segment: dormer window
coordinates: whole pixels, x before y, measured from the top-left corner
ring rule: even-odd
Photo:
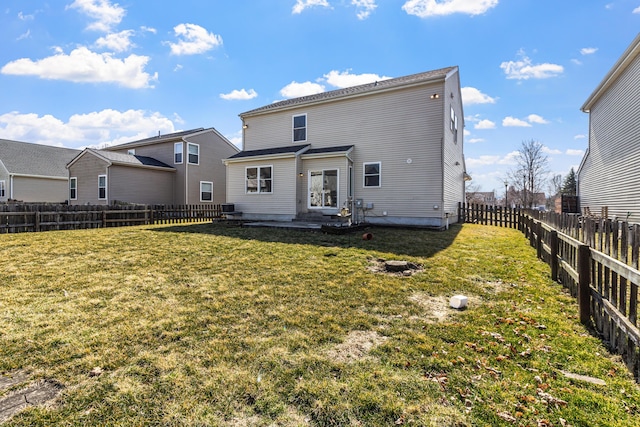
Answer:
[[[293,116],[293,142],[302,142],[307,140],[307,115],[305,114]]]

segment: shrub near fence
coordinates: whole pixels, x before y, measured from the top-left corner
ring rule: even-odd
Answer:
[[[173,205],[169,206],[159,205],[153,207],[142,205],[117,205],[103,206],[39,204],[8,204],[0,206],[0,234],[7,233],[36,232],[43,231],[114,227],[160,223],[178,223],[214,220],[221,217],[221,210],[220,205]]]
[[[552,279],[563,284],[578,301],[580,322],[593,325],[611,351],[619,353],[635,377],[640,383],[640,330],[638,326],[638,303],[640,276],[638,269],[638,248],[640,244],[640,229],[638,225],[630,226],[625,222],[599,218],[581,217],[569,214],[544,213],[533,211],[518,212],[518,224],[510,224],[507,219],[515,214],[504,209],[470,207],[461,204],[459,215],[466,221],[489,225],[507,224],[522,231],[532,246],[536,248],[538,257],[550,265]],[[498,217],[501,211],[505,217]]]

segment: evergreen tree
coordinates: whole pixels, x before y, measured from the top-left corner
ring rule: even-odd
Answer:
[[[571,168],[570,172],[565,178],[562,188],[562,194],[570,195],[575,196],[577,192],[577,188],[576,177],[575,172],[573,168]]]

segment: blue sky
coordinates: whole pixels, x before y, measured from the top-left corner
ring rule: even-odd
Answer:
[[[545,145],[550,172],[565,175],[571,167],[577,167],[587,146],[588,116],[579,109],[640,30],[640,0],[187,0],[164,2],[153,0],[1,0],[0,9],[0,138],[75,148],[110,145],[184,129],[213,127],[236,144],[241,144],[239,113],[283,99],[455,65],[460,67],[465,113],[465,156],[468,171],[483,191],[502,190],[506,171],[513,167],[513,154],[524,140],[536,139]]]

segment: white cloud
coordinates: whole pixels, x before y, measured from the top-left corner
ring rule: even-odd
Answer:
[[[584,154],[584,150],[576,149],[567,149],[565,153],[566,155],[575,156],[583,156]]]
[[[175,55],[184,55],[201,54],[219,46],[223,43],[221,36],[209,32],[204,28],[198,25],[189,23],[185,24],[180,24],[174,27],[175,36],[180,39],[177,43],[169,43],[171,49],[171,53]]]
[[[243,134],[242,130],[240,130],[230,135],[225,135],[226,138],[233,144],[237,147],[241,149],[242,149],[243,140],[242,138],[242,134]]]
[[[536,114],[530,114],[527,118],[528,122],[534,124],[548,124],[549,122],[541,116],[540,116]]]
[[[87,26],[87,29],[105,32],[109,32],[112,28],[120,23],[126,14],[126,10],[121,7],[117,4],[112,5],[110,0],[75,0],[72,4],[67,6],[67,8],[77,9],[82,13],[95,20]]]
[[[493,129],[495,128],[495,123],[489,120],[485,119],[479,121],[474,125],[474,129],[482,130]]]
[[[546,146],[543,146],[541,150],[544,153],[553,155],[557,155],[562,154],[562,151],[561,151],[557,149],[552,149]]]
[[[109,49],[115,52],[123,52],[129,50],[133,45],[130,39],[134,34],[134,30],[125,30],[118,33],[112,33],[98,39],[95,44],[97,47]]]
[[[240,90],[234,90],[227,94],[220,94],[220,98],[227,100],[247,100],[255,98],[258,96],[257,92],[253,89],[251,89],[247,92],[244,88]]]
[[[341,72],[333,70],[323,76],[327,83],[335,87],[341,88],[350,87],[389,79],[392,77],[380,76],[376,74],[350,74],[349,70]]]
[[[482,155],[478,158],[465,158],[465,164],[468,170],[469,169],[476,167],[492,165],[497,164],[500,160],[500,156],[490,155]]]
[[[43,79],[90,83],[114,83],[124,87],[133,88],[141,88],[154,87],[149,84],[157,78],[157,73],[152,76],[144,70],[150,58],[146,56],[132,55],[122,59],[115,58],[109,53],[96,53],[83,46],[75,49],[67,56],[60,48],[56,48],[56,55],[35,61],[27,58],[20,59],[10,62],[0,69],[0,73],[14,75],[36,76]]]
[[[531,127],[532,125],[526,121],[509,116],[504,118],[502,122],[502,126],[507,127]]]
[[[148,32],[154,34],[158,33],[156,32],[158,31],[154,28],[152,27],[142,26],[141,25],[140,30],[144,32]]]
[[[595,53],[598,49],[598,48],[589,47],[587,48],[582,48],[579,52],[583,55],[590,55]]]
[[[97,146],[101,147],[148,137],[157,134],[157,132],[170,133],[175,131],[174,125],[171,120],[156,112],[149,112],[141,110],[130,110],[122,112],[110,109],[84,114],[78,114],[71,116],[67,122],[50,115],[22,114],[16,111],[0,115],[0,137],[8,139],[19,140],[48,145],[72,147],[77,148],[85,146]]]
[[[324,92],[326,88],[322,85],[317,83],[308,82],[300,83],[293,81],[282,89],[281,88],[280,94],[284,97],[289,99],[302,96],[311,95]]]
[[[530,78],[540,79],[554,77],[558,76],[564,72],[563,66],[556,64],[547,63],[537,64],[533,64],[530,58],[526,56],[523,50],[517,53],[521,57],[520,60],[514,61],[502,62],[499,68],[503,69],[508,79],[522,79],[526,80]]]
[[[363,20],[369,17],[370,15],[377,7],[375,0],[351,0],[351,4],[356,6],[358,11],[357,14],[358,19]]]
[[[24,33],[22,34],[15,40],[18,41],[25,39],[30,38],[30,29],[29,29]]]
[[[463,135],[466,136],[470,136],[471,134],[471,132],[469,130],[465,129],[463,131]]]
[[[466,142],[471,144],[480,143],[485,141],[485,139],[481,138],[473,138],[466,140]]]
[[[498,5],[498,0],[409,0],[401,7],[408,15],[414,15],[423,18],[431,16],[442,16],[457,13],[461,13],[471,15],[479,15],[484,13]]]
[[[640,6],[636,8],[631,12],[634,14],[640,14]]]
[[[479,90],[473,87],[462,87],[461,90],[462,100],[465,105],[482,104],[494,104],[497,100],[483,93]]]
[[[297,0],[292,10],[292,14],[300,14],[304,10],[311,7],[317,6],[330,8],[331,7],[327,0]]]
[[[576,59],[571,59],[571,62],[577,65],[582,65],[582,62],[580,60]]]
[[[18,14],[18,18],[23,21],[33,20],[36,17],[32,14],[28,14],[26,15],[24,14],[20,11]]]
[[[584,139],[588,136],[584,134],[578,134],[574,136],[575,141],[576,140],[580,139]]]

